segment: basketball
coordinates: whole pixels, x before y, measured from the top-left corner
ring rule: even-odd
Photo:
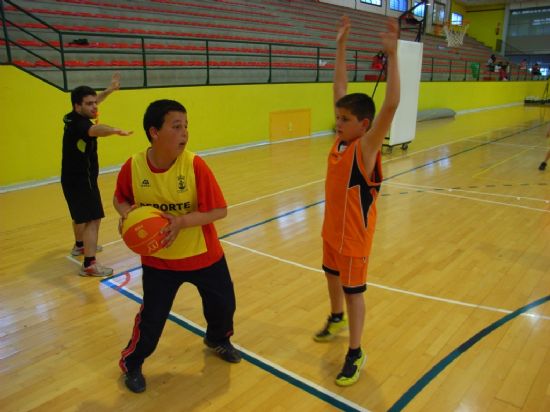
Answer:
[[[122,236],[123,240],[129,249],[142,256],[150,256],[162,248],[161,241],[165,235],[160,233],[161,229],[168,225],[169,221],[163,217],[161,211],[151,206],[143,206],[132,210],[128,214],[127,218],[123,220],[122,229]]]

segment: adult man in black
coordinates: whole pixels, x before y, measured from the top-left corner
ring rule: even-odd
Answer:
[[[98,110],[98,104],[114,91],[119,89],[119,76],[117,72],[113,77],[111,83],[108,88],[98,94],[91,88],[87,86],[79,86],[71,92],[71,99],[73,110],[63,117],[64,126],[61,179],[62,188],[71,214],[75,239],[75,245],[70,254],[74,256],[84,255],[84,262],[79,272],[80,276],[110,276],[114,271],[99,264],[95,258],[100,222],[104,215],[102,203],[97,181],[99,170],[97,151],[97,138],[112,135],[129,136],[132,132],[101,124],[94,124],[91,119],[96,119]]]

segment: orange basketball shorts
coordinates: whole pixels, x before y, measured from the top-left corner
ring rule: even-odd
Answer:
[[[366,285],[368,262],[368,257],[351,257],[340,254],[325,241],[323,241],[323,270],[329,275],[339,276],[341,282],[345,293],[363,293],[366,289]]]

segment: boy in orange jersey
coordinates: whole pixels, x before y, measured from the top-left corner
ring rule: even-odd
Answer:
[[[313,337],[320,342],[331,340],[335,334],[349,326],[349,349],[342,369],[336,378],[336,385],[349,386],[357,381],[366,357],[360,346],[365,314],[364,293],[366,289],[367,268],[376,220],[376,202],[382,179],[381,156],[381,146],[390,127],[400,99],[400,83],[397,59],[397,25],[395,21],[388,21],[388,31],[381,35],[383,47],[387,57],[387,80],[385,100],[378,114],[374,120],[375,109],[373,100],[365,94],[355,93],[347,95],[346,43],[350,28],[349,17],[343,16],[336,38],[337,46],[333,90],[336,118],[336,140],[329,153],[327,175],[325,187],[326,196],[325,213],[322,232],[323,242],[323,267],[327,281],[330,300],[331,313],[324,328]],[[347,307],[348,319],[344,314],[344,301]]]
[[[114,206],[121,216],[120,228],[123,220],[133,207],[151,204],[162,210],[171,210],[163,214],[170,222],[164,230],[163,248],[151,256],[142,256],[143,303],[136,317],[132,335],[128,344],[123,351],[119,364],[125,376],[125,384],[130,391],[137,393],[145,391],[146,383],[142,371],[142,363],[156,348],[178,290],[183,283],[188,282],[197,287],[202,300],[203,312],[207,322],[207,328],[204,343],[226,362],[239,363],[242,355],[231,345],[230,338],[233,334],[233,316],[236,308],[234,289],[221,244],[218,238],[213,222],[227,216],[227,205],[214,175],[203,159],[186,149],[189,136],[187,114],[183,105],[173,100],[159,100],[150,104],[145,113],[143,123],[144,129],[151,146],[146,150],[133,156],[122,167],[118,177],[114,200]]]

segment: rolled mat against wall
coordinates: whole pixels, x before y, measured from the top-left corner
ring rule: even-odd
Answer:
[[[455,117],[456,113],[454,110],[447,108],[440,108],[436,109],[430,109],[419,111],[417,114],[417,122],[444,118]]]
[[[524,100],[524,104],[527,105],[550,105],[550,98],[544,97],[531,96],[527,96]]]

